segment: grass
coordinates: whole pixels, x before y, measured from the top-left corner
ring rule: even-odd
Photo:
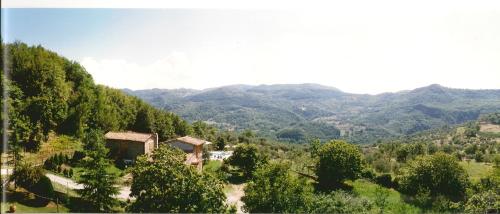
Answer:
[[[119,176],[122,174],[123,170],[122,170],[111,164],[111,165],[106,168],[106,172],[109,173],[115,174],[115,175]],[[74,173],[72,179],[76,181],[78,181],[80,178],[80,176],[84,170],[84,168],[80,167],[72,167]]]
[[[397,191],[393,189],[389,189],[389,195],[387,199],[388,200],[388,204],[384,211],[387,213],[421,213],[422,211],[421,209],[404,201],[404,196]],[[353,192],[360,196],[365,197],[373,201],[374,201],[377,188],[379,185],[373,183],[365,180],[360,179],[350,183],[353,187]],[[388,188],[383,188],[386,189]]]
[[[2,213],[7,212],[12,204],[16,206],[16,212],[21,213],[45,213],[66,212],[71,211],[61,203],[57,206],[55,202],[44,202],[39,198],[30,199],[27,196],[28,192],[20,190],[6,192],[7,196],[7,202],[1,202],[2,209]]]
[[[481,178],[487,176],[491,171],[493,167],[489,165],[487,165],[483,163],[479,163],[474,160],[469,161],[471,162],[463,161],[461,161],[460,164],[465,169],[469,176],[471,180],[476,181],[477,181]]]
[[[2,213],[4,213],[8,211],[11,205],[15,205],[16,207],[16,212],[19,213],[55,213],[59,211],[60,212],[69,212],[69,209],[60,204],[59,205],[59,210],[57,210],[57,206],[50,204],[49,206],[43,207],[33,207],[25,205],[21,203],[15,202],[5,202],[7,203],[2,202]]]
[[[82,146],[81,142],[72,137],[67,136],[63,135],[56,136],[51,134],[48,141],[41,144],[40,149],[37,153],[28,153],[30,152],[23,153],[23,160],[29,163],[36,165],[43,165],[43,161],[56,154],[62,153],[65,154],[72,155],[75,150],[81,150]]]
[[[78,197],[78,193],[75,190],[68,188],[65,186],[61,184],[54,182],[52,182],[52,183],[54,190],[54,191],[59,192],[68,196],[73,197]]]
[[[207,164],[203,165],[203,171],[208,172],[216,172],[222,165],[222,161],[210,160]]]

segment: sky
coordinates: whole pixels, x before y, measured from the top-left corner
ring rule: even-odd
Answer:
[[[117,88],[141,89],[160,88],[187,88],[202,89],[235,84],[281,84],[314,83],[335,87],[347,92],[373,94],[406,90],[433,84],[440,84],[448,87],[478,89],[500,89],[500,4],[484,1],[474,4],[450,0],[446,1],[423,1],[411,4],[381,1],[377,4],[357,1],[333,5],[281,7],[220,7],[190,8],[186,6],[178,8],[146,9],[134,8],[108,9],[86,8],[2,8],[2,38],[4,42],[22,41],[31,45],[41,45],[83,65],[97,83]]]

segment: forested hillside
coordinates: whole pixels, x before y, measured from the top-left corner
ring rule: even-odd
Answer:
[[[0,59],[1,67],[4,68],[4,62],[9,69],[10,78],[5,81],[7,87],[2,86],[2,90],[8,89],[8,99],[9,137],[10,145],[14,148],[24,148],[29,151],[37,151],[42,141],[46,141],[50,132],[72,136],[81,137],[86,129],[100,129],[104,131],[117,130],[131,130],[141,132],[157,132],[162,140],[178,135],[188,134],[192,129],[188,123],[174,114],[155,108],[135,97],[126,94],[119,90],[95,84],[92,78],[81,65],[76,62],[69,60],[39,46],[29,46],[23,43],[18,42],[11,44],[2,44],[1,49],[7,53],[7,61]],[[2,121],[6,118],[2,111]],[[1,80],[5,79],[3,70]]]
[[[381,138],[402,136],[449,125],[459,124],[476,119],[482,114],[500,111],[500,90],[471,90],[447,88],[439,85],[433,85],[408,91],[375,95],[356,94],[346,93],[334,88],[312,84],[302,84],[300,85],[262,85],[256,86],[238,85],[202,90],[192,90],[188,89],[168,90],[159,89],[132,91],[125,89],[127,93],[134,95],[156,106],[176,113],[190,121],[202,120],[230,130],[251,129],[262,135],[281,140],[298,142],[302,142],[310,137],[318,137],[322,139],[343,138],[356,143],[369,143]]]

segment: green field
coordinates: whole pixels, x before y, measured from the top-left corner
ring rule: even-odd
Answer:
[[[466,171],[470,177],[472,181],[477,181],[481,178],[487,176],[491,171],[493,167],[491,165],[487,165],[483,163],[478,163],[474,160],[471,160],[470,162],[465,161],[461,161],[460,164]]]
[[[389,189],[388,204],[385,210],[386,213],[422,213],[421,209],[413,205],[406,203],[403,199],[402,194],[393,189]],[[362,179],[360,179],[351,183],[353,186],[353,192],[360,196],[365,197],[373,201],[374,201],[375,195],[376,190],[379,185],[373,183]]]

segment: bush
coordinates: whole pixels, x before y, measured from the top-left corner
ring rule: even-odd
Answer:
[[[356,197],[355,196],[339,190],[340,191],[335,191],[329,194],[323,194],[313,195],[307,207],[306,213],[368,213],[373,208],[373,204],[368,200],[364,198]]]
[[[493,191],[485,191],[487,192],[483,192],[473,195],[469,199],[465,205],[465,212],[470,213],[499,213],[500,211],[500,195]]]
[[[465,196],[466,189],[469,184],[469,179],[467,174],[454,157],[443,153],[437,153],[434,155],[422,156],[418,157],[400,170],[398,177],[399,189],[404,193],[411,195],[416,195],[419,191],[428,190],[431,196],[443,195],[453,200],[462,200]]]
[[[364,168],[361,173],[361,177],[369,180],[373,180],[374,179],[376,175],[375,174],[371,168]]]
[[[376,176],[374,180],[375,182],[376,183],[382,186],[389,188],[394,188],[395,186],[392,180],[392,178],[391,174],[386,174],[388,173],[384,174],[383,174]]]
[[[81,160],[85,157],[85,153],[82,151],[75,151],[71,159],[71,163],[74,165],[75,165]]]
[[[18,185],[26,189],[28,189],[35,185],[43,175],[43,170],[39,167],[32,166],[27,164],[20,164],[18,165],[17,165],[10,179],[16,183]]]

